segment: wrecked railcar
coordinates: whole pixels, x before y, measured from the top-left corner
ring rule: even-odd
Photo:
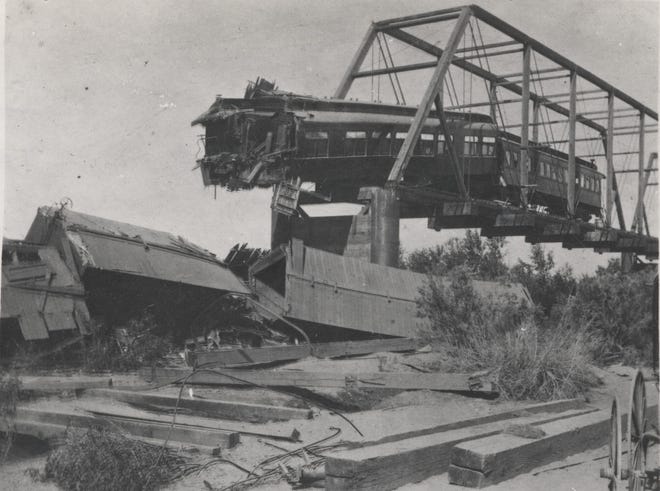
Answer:
[[[204,157],[197,161],[205,185],[218,185],[233,189],[249,188],[253,186],[270,186],[289,179],[297,179],[314,184],[315,192],[338,201],[355,202],[361,187],[384,186],[417,111],[416,107],[337,99],[327,99],[284,92],[261,78],[249,85],[243,98],[217,98],[209,109],[191,123],[204,125]],[[446,138],[451,137],[453,149],[464,173],[472,197],[520,204],[520,174],[519,169],[520,137],[498,127],[490,115],[471,112],[442,111],[448,133],[442,130],[440,114],[432,109],[425,121],[400,185],[414,189],[455,194],[459,193]],[[531,204],[546,207],[550,213],[563,217],[566,210],[567,154],[534,142],[536,151],[528,170],[530,182],[535,188]],[[577,214],[586,221],[600,215],[602,175],[592,162],[576,157],[576,184],[579,189]],[[402,206],[402,218],[429,217],[428,208],[411,206]]]
[[[52,246],[7,239],[3,239],[2,256],[2,287],[0,313],[0,357],[8,356],[24,341],[58,341],[65,338],[88,333],[90,318],[85,299],[85,290],[75,269],[71,269],[61,257],[57,249]]]
[[[305,246],[301,240],[293,240],[290,245],[282,245],[250,267],[250,284],[261,302],[305,329],[314,341],[330,341],[338,339],[365,339],[373,337],[399,337],[418,338],[429,332],[430,320],[418,316],[417,301],[420,289],[425,287],[429,281],[427,275],[406,270],[374,264],[357,258],[347,257]],[[475,280],[473,284],[477,293],[485,298],[490,296],[503,301],[531,302],[529,294],[524,286],[518,283],[504,284],[492,281],[481,281]]]
[[[177,339],[197,335],[221,322],[221,317],[214,318],[218,297],[229,292],[248,294],[248,290],[238,277],[210,252],[176,235],[77,212],[65,208],[41,207],[38,212],[26,236],[26,240],[55,248],[68,267],[79,275],[86,291],[87,304],[92,315],[112,325],[120,325],[150,308],[160,324]]]

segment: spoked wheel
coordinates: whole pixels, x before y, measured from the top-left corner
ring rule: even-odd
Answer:
[[[609,450],[608,468],[601,470],[601,477],[609,478],[608,491],[616,491],[621,478],[621,466],[622,462],[621,457],[622,450],[621,431],[621,420],[619,410],[619,404],[617,399],[615,398],[612,404],[610,423]]]
[[[641,491],[645,489],[646,475],[646,461],[648,441],[642,438],[647,426],[646,411],[646,395],[643,374],[638,370],[634,379],[630,399],[628,429],[627,433],[628,439],[628,467],[629,471],[628,486],[629,491]]]

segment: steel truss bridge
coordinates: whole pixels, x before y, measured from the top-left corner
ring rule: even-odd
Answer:
[[[655,259],[658,253],[658,238],[651,235],[647,211],[653,204],[657,182],[651,182],[648,176],[657,171],[657,153],[648,151],[656,145],[658,115],[655,111],[545,45],[477,6],[470,5],[375,22],[370,26],[334,94],[335,98],[344,99],[359,81],[370,83],[371,99],[380,99],[380,80],[384,79],[398,103],[406,103],[403,87],[406,81],[420,81],[419,71],[432,71],[428,84],[418,87],[423,93],[409,130],[392,168],[374,213],[382,216],[372,223],[385,224],[376,235],[383,248],[398,242],[398,213],[391,203],[395,201],[430,207],[429,227],[434,229],[480,227],[484,236],[524,236],[531,243],[556,242],[568,248],[592,248],[598,252],[621,252],[630,260],[633,254]],[[519,160],[520,206],[471,198],[461,161],[457,157],[446,123],[441,122],[459,192],[454,194],[404,187],[402,180],[427,117],[435,105],[438,115],[443,115],[443,109],[457,111],[487,110],[501,129],[520,135]],[[527,166],[539,148],[551,148],[564,151],[568,156],[567,207],[565,216],[551,216],[528,205],[534,189]],[[591,159],[605,175],[603,216],[592,224],[576,219],[576,157]],[[383,253],[376,262],[387,264],[395,259],[393,250]],[[405,63],[395,63],[396,55],[405,51]],[[632,209],[623,210],[631,195],[634,199]],[[632,214],[630,226],[626,227],[625,210]],[[637,184],[626,181],[628,176],[636,176]]]

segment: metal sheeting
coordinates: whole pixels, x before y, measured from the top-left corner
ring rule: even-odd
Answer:
[[[232,272],[211,258],[207,259],[154,245],[147,247],[141,242],[79,230],[77,234],[84,245],[85,254],[89,255],[93,260],[93,268],[103,270],[136,275],[197,286],[235,292],[248,293],[247,289]]]
[[[89,315],[84,298],[84,290],[67,266],[54,247],[3,239],[3,249],[14,256],[14,262],[2,265],[2,301],[0,312],[1,318],[17,318],[24,339],[31,340],[48,339],[49,331],[62,330],[77,330],[86,334]]]
[[[291,248],[287,248],[285,256],[280,252],[263,259],[251,269],[251,275],[260,298],[281,299],[282,313],[293,319],[392,336],[418,337],[430,327],[429,319],[417,317],[417,302],[420,290],[429,282],[426,275],[396,268],[381,266],[357,259],[338,255],[304,246],[296,240]],[[477,293],[484,297],[500,298],[506,295],[518,300],[529,300],[526,290],[519,284],[505,285],[497,282],[475,281],[473,285]],[[266,280],[262,271],[274,261],[286,261],[286,290],[284,298],[268,285],[275,282],[274,277]]]
[[[44,319],[40,313],[30,313],[28,314],[23,314],[18,317],[20,329],[24,339],[28,341],[32,340],[49,339],[48,331]]]
[[[48,312],[44,313],[44,318],[49,332],[50,331],[69,330],[76,327],[76,323],[74,317],[73,311],[56,311],[54,312]]]
[[[302,274],[306,277],[313,277],[331,284],[336,284],[344,288],[392,298],[398,298],[414,302],[419,296],[419,291],[429,283],[427,275],[402,269],[382,266],[350,257],[341,256],[316,249],[305,247],[304,256],[304,264]],[[526,289],[519,283],[505,284],[499,282],[475,280],[473,286],[476,292],[483,297],[491,296],[496,298],[503,295],[510,295],[519,300],[531,301]]]
[[[330,253],[317,249],[304,247],[304,264],[302,274],[307,277],[317,278],[321,281],[339,285],[343,288],[385,297],[398,298],[413,301],[419,296],[418,291],[426,281],[426,276],[406,270],[382,266],[365,261]]]
[[[418,337],[424,328],[429,326],[428,320],[417,317],[417,307],[415,302],[407,299],[388,298],[363,291],[356,291],[342,288],[289,274],[287,285],[287,301],[290,306],[287,316],[293,318],[317,323],[369,332],[377,334],[407,337]]]

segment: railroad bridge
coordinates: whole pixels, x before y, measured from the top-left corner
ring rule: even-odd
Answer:
[[[368,29],[331,99],[321,99],[282,92],[263,80],[249,87],[244,99],[216,100],[209,110],[192,123],[206,126],[205,156],[198,161],[206,184],[223,184],[233,189],[274,184],[272,235],[272,247],[296,237],[312,246],[390,266],[398,262],[400,218],[425,217],[430,229],[480,228],[483,236],[524,236],[529,243],[560,243],[567,248],[591,248],[598,252],[622,253],[624,267],[630,267],[635,256],[657,259],[659,239],[652,235],[646,210],[654,201],[657,182],[651,182],[650,175],[656,171],[657,112],[552,49],[477,6],[470,5],[375,22]],[[313,218],[306,215],[300,205],[340,201],[366,204],[362,212],[354,217]],[[422,95],[417,105],[407,105],[405,86]],[[369,104],[346,98],[354,93]],[[393,105],[381,104],[384,97],[394,98]],[[304,182],[314,182],[314,190],[305,188]]]

